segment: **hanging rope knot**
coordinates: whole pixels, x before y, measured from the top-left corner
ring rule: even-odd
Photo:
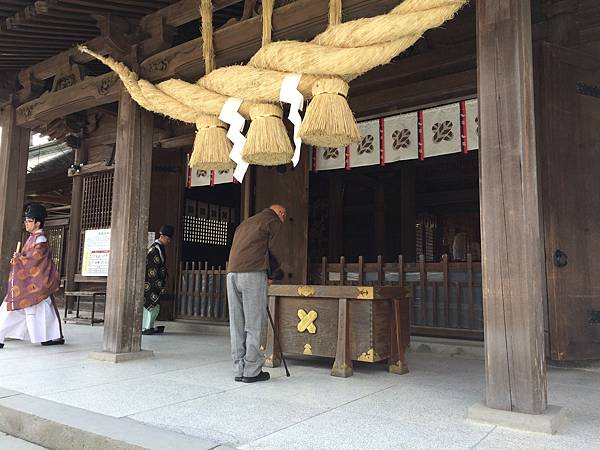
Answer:
[[[274,104],[258,104],[254,105],[250,108],[250,114],[251,120],[256,120],[260,118],[271,117],[282,119],[283,115],[282,107]]]
[[[319,80],[313,85],[312,92],[314,96],[325,94],[338,95],[347,98],[349,90],[349,84],[345,81],[339,78],[330,78],[328,79],[323,79]]]

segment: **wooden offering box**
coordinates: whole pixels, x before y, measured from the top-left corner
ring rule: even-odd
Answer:
[[[272,314],[281,349],[277,348],[272,329],[268,327],[267,342],[267,359],[265,365],[275,367],[280,365],[280,352],[329,357],[336,358],[330,375],[340,377],[350,377],[353,372],[353,361],[376,362],[388,360],[388,368],[391,373],[402,374],[409,372],[405,360],[405,351],[410,341],[409,301],[403,287],[383,286],[271,285],[269,289],[269,308]]]

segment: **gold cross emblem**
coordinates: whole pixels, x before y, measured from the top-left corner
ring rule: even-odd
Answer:
[[[297,326],[297,330],[301,333],[307,331],[311,334],[315,334],[317,330],[314,322],[317,318],[317,311],[312,310],[307,313],[304,309],[299,309],[297,313],[298,317],[300,320]]]

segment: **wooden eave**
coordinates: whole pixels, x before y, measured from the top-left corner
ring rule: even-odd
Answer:
[[[75,44],[84,42],[99,35],[100,30],[97,24],[96,16],[111,16],[138,19],[172,4],[176,0],[114,0],[110,1],[82,0],[1,0],[0,5],[0,70],[23,69],[71,47]]]
[[[98,77],[87,79],[73,86],[57,92],[48,93],[19,107],[17,121],[20,126],[35,127],[61,116],[117,100],[121,86],[114,74],[109,73]],[[287,39],[308,40],[327,28],[328,18],[328,1],[299,0],[293,3],[276,9],[273,18],[273,39]],[[141,63],[141,77],[154,82],[171,77],[175,77],[192,80],[201,76],[205,72],[201,55],[202,39],[195,39],[156,54]],[[246,61],[260,48],[262,26],[261,17],[254,17],[219,29],[215,33],[215,45],[217,64],[221,66]],[[344,20],[352,20],[356,18],[372,16],[384,13],[396,4],[398,0],[378,0],[375,5],[372,0],[346,0],[344,4]],[[50,72],[49,64],[41,63],[32,68],[33,73]],[[193,17],[191,6],[196,1],[186,0],[181,3],[188,4],[188,9],[184,11],[186,17]],[[221,0],[221,5],[234,3],[229,0]],[[170,20],[184,20],[173,15]],[[100,86],[111,86],[101,92]],[[96,46],[102,46],[101,42],[95,41]],[[55,60],[66,57],[58,55]]]

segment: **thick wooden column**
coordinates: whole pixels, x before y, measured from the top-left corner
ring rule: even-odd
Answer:
[[[11,104],[0,111],[0,240],[0,303],[6,294],[9,265],[9,262],[16,248],[16,244],[21,238],[23,212],[29,143],[30,139],[30,130],[16,126],[16,110]]]
[[[123,90],[119,105],[112,211],[111,234],[111,252],[109,274],[107,284],[107,299],[104,329],[104,352],[116,354],[140,352],[145,266],[145,258],[147,253],[150,186],[151,176],[153,115],[139,107],[131,98],[127,92]]]
[[[477,0],[478,81],[480,118],[480,177],[483,284],[486,358],[486,401],[489,408],[535,414],[543,412],[547,406],[547,394],[543,334],[543,265],[538,186],[538,171],[536,159],[532,66],[530,0]]]

